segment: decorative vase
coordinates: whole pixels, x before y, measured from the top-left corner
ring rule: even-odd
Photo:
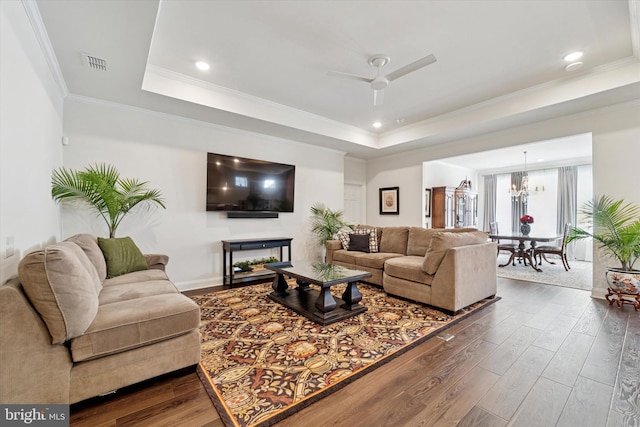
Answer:
[[[522,223],[520,227],[520,230],[522,234],[526,236],[529,235],[530,231],[531,231],[531,227],[529,223]]]
[[[640,271],[635,270],[629,271],[613,268],[609,268],[605,273],[605,277],[609,287],[613,292],[631,295],[636,295],[640,294]]]

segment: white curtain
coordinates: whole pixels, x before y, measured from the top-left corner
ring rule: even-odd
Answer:
[[[497,192],[497,175],[486,175],[484,178],[484,189],[483,226],[483,230],[490,230],[490,223],[495,222],[496,220]]]

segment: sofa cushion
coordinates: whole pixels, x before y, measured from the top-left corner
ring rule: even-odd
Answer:
[[[356,259],[367,254],[360,252],[352,252],[342,249],[341,249],[334,252],[333,257],[333,261],[337,261],[354,265],[356,265]]]
[[[103,288],[108,286],[124,284],[135,283],[142,283],[147,281],[162,280],[169,280],[167,274],[163,270],[153,269],[143,270],[125,274],[117,277],[106,279],[103,283]]]
[[[407,248],[409,228],[407,227],[384,227],[382,233],[379,249],[380,252],[395,253],[406,255],[407,253]]]
[[[401,257],[403,255],[395,253],[390,253],[376,252],[378,253],[363,254],[363,256],[357,257],[355,260],[355,264],[359,267],[365,267],[377,269],[383,269],[386,260],[397,257]]]
[[[100,306],[98,313],[86,333],[71,340],[71,351],[74,362],[84,361],[120,352],[139,347],[180,335],[199,327],[200,317],[198,305],[190,299],[179,293],[174,293],[144,297]]]
[[[435,274],[448,249],[456,247],[485,243],[488,241],[488,233],[480,231],[473,231],[471,232],[437,232],[433,234],[430,245],[424,257],[423,261],[422,270],[428,274]]]
[[[424,260],[424,256],[403,256],[400,257],[389,259],[385,264],[384,270],[387,275],[398,278],[414,282],[431,285],[434,276],[428,274],[422,270],[422,264]]]
[[[99,305],[103,305],[133,299],[143,298],[149,296],[176,293],[180,293],[170,280],[147,280],[149,281],[116,284],[104,287],[99,296]]]
[[[107,267],[107,278],[111,278],[127,273],[149,269],[145,257],[129,236],[122,238],[98,238],[98,244],[104,255]]]
[[[96,270],[101,281],[104,281],[107,275],[107,265],[103,253],[98,244],[98,240],[96,236],[89,234],[78,234],[65,239],[65,241],[70,241],[77,244],[85,253],[96,269]]]
[[[430,244],[432,235],[439,230],[437,229],[427,229],[420,227],[410,227],[408,236],[407,251],[407,255],[418,256],[424,256]]]
[[[43,249],[26,255],[20,263],[18,269],[19,278],[28,297],[46,324],[52,339],[52,344],[59,344],[69,339],[79,336],[85,332],[94,319],[98,311],[98,290],[101,281],[95,268],[83,250],[76,244],[72,242],[62,242],[55,244],[49,245]]]

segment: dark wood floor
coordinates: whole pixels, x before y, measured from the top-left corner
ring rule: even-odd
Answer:
[[[456,337],[447,342],[434,338],[277,424],[278,427],[299,426],[461,426],[467,427],[536,426],[599,427],[640,426],[640,315],[629,306],[623,308],[609,307],[605,301],[591,299],[587,291],[498,278],[498,291],[501,301],[453,326],[449,331]],[[71,411],[71,426],[223,426],[195,372],[183,372],[154,380],[112,396],[74,405]]]

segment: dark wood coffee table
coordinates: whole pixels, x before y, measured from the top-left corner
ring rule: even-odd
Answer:
[[[303,260],[301,261],[285,262],[265,264],[265,268],[277,273],[272,285],[273,291],[268,296],[273,300],[322,325],[328,325],[359,314],[368,309],[358,303],[363,299],[357,288],[357,282],[371,276],[369,272],[357,270],[331,264]],[[330,291],[331,286],[347,282],[347,287],[341,298],[334,297]],[[284,276],[295,277],[298,286],[290,291]],[[313,289],[309,285],[319,285],[319,290]]]

